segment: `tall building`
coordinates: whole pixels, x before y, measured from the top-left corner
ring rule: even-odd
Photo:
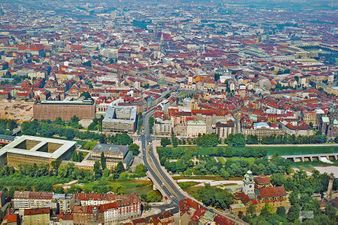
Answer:
[[[39,103],[34,104],[33,109],[33,118],[37,120],[55,120],[56,118],[60,118],[65,121],[69,121],[73,116],[77,116],[80,120],[85,119],[95,119],[95,104],[92,100],[74,101],[68,101],[43,101]]]

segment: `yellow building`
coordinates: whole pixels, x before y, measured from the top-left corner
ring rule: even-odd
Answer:
[[[50,223],[50,208],[37,208],[33,209],[24,209],[23,222],[23,224],[28,225],[49,225]]]

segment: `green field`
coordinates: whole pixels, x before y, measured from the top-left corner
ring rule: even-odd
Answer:
[[[123,194],[125,194],[136,193],[140,195],[145,194],[153,190],[152,187],[152,182],[148,180],[98,180],[100,181],[91,182],[80,185],[81,189],[82,189],[86,192],[88,192],[97,191],[103,187],[109,191],[117,192]],[[104,190],[103,193],[107,192],[108,191]]]
[[[277,147],[271,146],[261,146],[259,147],[246,147],[249,149],[256,149],[258,148],[266,150],[268,155],[289,155],[308,154],[327,153],[338,153],[338,146],[275,146]]]
[[[179,176],[173,176],[173,179],[176,180],[188,179],[201,180],[206,180],[221,181],[225,179],[221,176],[214,175],[216,176],[210,175],[195,175],[187,176],[189,175],[185,176],[181,175]]]

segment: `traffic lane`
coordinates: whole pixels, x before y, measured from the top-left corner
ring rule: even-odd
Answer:
[[[155,180],[155,181],[158,185],[159,186],[163,189],[168,198],[169,198],[174,202],[175,202],[177,205],[179,201],[173,194],[166,185],[165,183],[167,183],[167,185],[171,185],[169,184],[166,177],[161,177],[164,179],[164,183],[158,175],[161,175],[160,171],[156,170],[160,173],[159,174],[151,167],[149,162],[147,160],[146,156],[144,156],[144,160],[146,165],[148,168],[148,170],[152,175]],[[175,193],[175,189],[172,188],[172,185],[171,187]],[[155,163],[154,165],[156,166]]]
[[[152,151],[151,152],[150,150],[149,155],[160,174],[165,180],[167,184],[171,186],[171,187],[175,193],[174,193],[179,200],[184,199],[184,196],[173,182],[162,169],[162,168],[159,162],[156,158]]]

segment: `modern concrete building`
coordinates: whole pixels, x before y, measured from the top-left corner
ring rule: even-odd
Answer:
[[[135,132],[136,128],[137,116],[137,110],[135,106],[110,106],[106,112],[105,118],[103,119],[102,123],[103,131],[110,132],[128,132],[132,133]]]
[[[0,150],[0,165],[7,165],[16,167],[22,164],[48,164],[56,160],[60,160],[69,159],[76,148],[76,142],[49,138],[45,138],[32,136],[21,136],[10,143]]]
[[[56,118],[60,118],[65,121],[69,121],[73,116],[77,116],[80,120],[85,119],[95,119],[95,104],[92,100],[74,101],[69,101],[63,100],[65,101],[43,101],[33,105],[33,118],[37,120],[55,120]]]

